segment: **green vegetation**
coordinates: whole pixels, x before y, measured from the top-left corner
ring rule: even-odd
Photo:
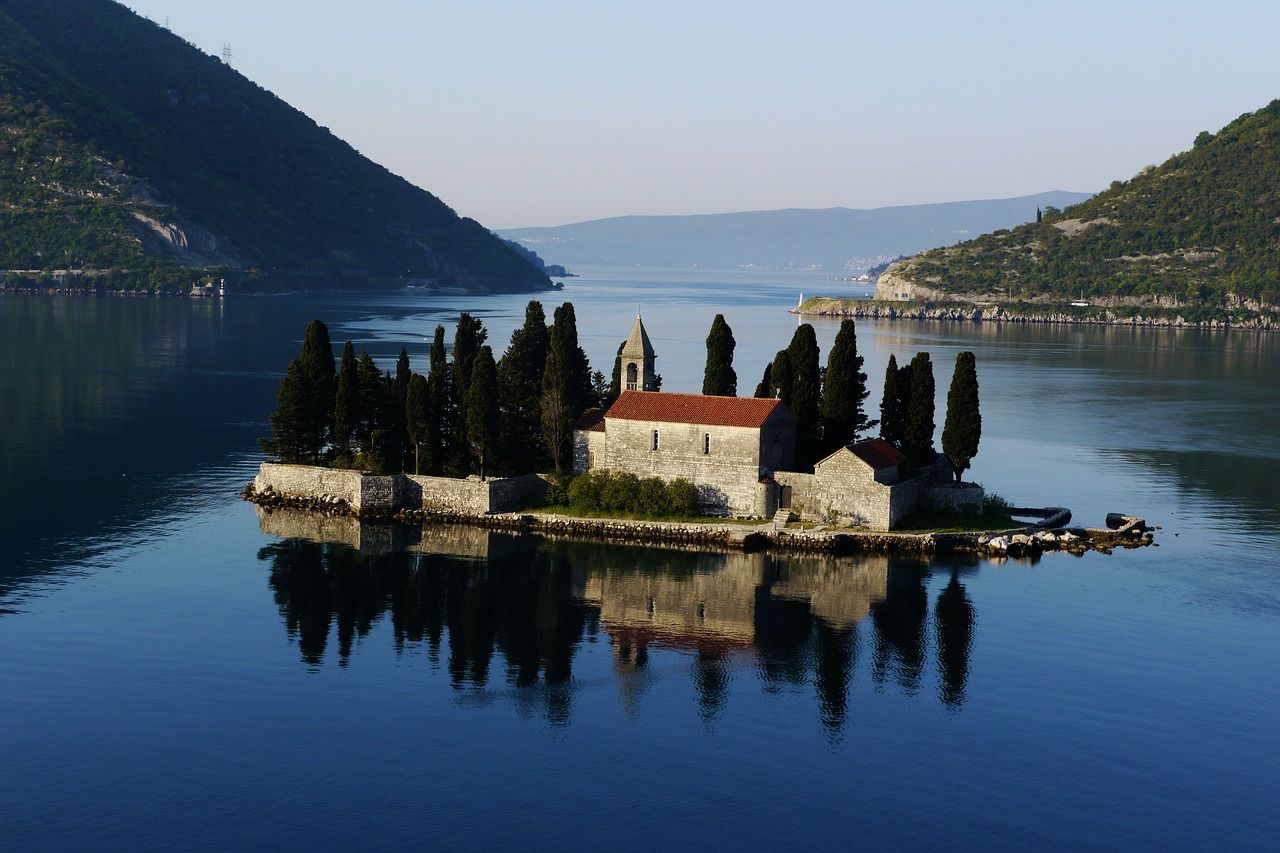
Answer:
[[[979,390],[974,353],[966,351],[957,355],[953,376],[947,399],[947,410],[942,437],[942,447],[955,472],[956,481],[960,483],[963,472],[969,468],[972,460],[977,453],[981,435],[981,418],[979,400]]]
[[[1219,311],[1246,303],[1273,307],[1280,304],[1280,103],[1278,99],[1259,111],[1243,115],[1215,134],[1201,132],[1191,149],[1143,171],[1128,181],[1116,181],[1099,195],[1061,211],[1049,206],[1034,223],[994,232],[954,246],[928,251],[891,266],[890,273],[942,294],[969,298],[998,293],[1011,301],[1064,303],[1082,297],[1094,301],[1128,300],[1145,305],[1177,307],[1186,319],[1215,319]]]
[[[716,314],[706,341],[707,353],[702,391],[703,395],[726,396],[737,396],[737,376],[732,364],[733,355],[736,344],[732,331],[725,320],[723,314]]]
[[[823,380],[821,407],[822,440],[824,445],[822,455],[826,455],[857,440],[859,436],[877,423],[867,417],[864,404],[869,392],[866,386],[867,375],[862,369],[864,360],[857,350],[856,330],[852,320],[845,319],[841,323],[831,350]]]
[[[631,473],[614,473],[600,468],[580,475],[572,480],[567,487],[568,508],[575,513],[619,517],[670,518],[685,518],[699,515],[697,488],[687,479],[676,479],[668,482],[656,477],[641,479]]]
[[[440,200],[373,163],[316,123],[213,57],[111,0],[5,0],[0,16],[0,200],[0,271],[9,285],[53,285],[53,270],[70,270],[67,287],[186,289],[194,277],[225,277],[232,283],[345,286],[421,281],[480,290],[520,290],[550,286],[545,273],[474,220],[460,218]]]
[[[496,364],[482,322],[464,312],[458,319],[451,363],[446,356],[444,327],[438,325],[429,353],[429,374],[414,374],[407,350],[401,349],[394,373],[380,371],[370,354],[345,343],[336,372],[328,329],[318,319],[308,324],[302,350],[282,380],[271,419],[272,436],[261,441],[262,448],[285,462],[325,465],[384,473],[405,472],[450,476],[527,474],[557,463],[560,470],[567,470],[573,423],[587,407],[602,405],[606,389],[590,385],[590,365],[578,344],[573,305],[566,303],[555,310],[556,323],[548,330],[542,305],[532,300],[527,307],[525,326],[515,332],[507,352]]]

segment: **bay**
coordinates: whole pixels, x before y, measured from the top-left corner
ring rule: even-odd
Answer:
[[[204,300],[5,296],[0,301],[0,809],[12,849],[125,848],[295,849],[322,846],[552,847],[828,846],[990,848],[1271,849],[1277,829],[1280,583],[1280,344],[1270,335],[1172,330],[859,322],[875,406],[888,354],[932,353],[941,409],[956,352],[976,352],[985,425],[973,477],[1015,503],[1070,506],[1080,523],[1099,524],[1107,511],[1133,512],[1160,526],[1157,548],[1028,563],[728,556],[446,531],[390,543],[379,530],[341,532],[365,550],[292,538],[287,518],[266,524],[235,494],[253,475],[278,379],[313,315],[390,367],[402,345],[421,369],[432,330],[468,309],[482,318],[497,351],[522,319],[526,297],[407,293]],[[735,330],[740,393],[749,394],[798,321],[785,311],[800,295],[850,288],[806,275],[597,268],[543,298],[545,306],[572,299],[588,357],[606,373],[637,312],[644,314],[667,391],[699,391],[707,329],[720,311]],[[814,322],[825,356],[839,324]]]

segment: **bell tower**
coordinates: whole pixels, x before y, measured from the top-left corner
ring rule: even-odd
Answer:
[[[655,379],[655,352],[638,313],[635,324],[621,352],[622,390],[633,390],[652,391],[656,390]]]

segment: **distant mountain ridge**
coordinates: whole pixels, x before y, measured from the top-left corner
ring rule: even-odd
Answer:
[[[892,265],[880,280],[885,292],[914,293],[915,299],[979,301],[993,297],[1026,302],[1064,302],[1073,299],[1114,306],[1148,306],[1178,310],[1190,317],[1197,311],[1245,308],[1252,311],[1280,305],[1280,99],[1259,110],[1242,115],[1216,133],[1200,132],[1190,148],[1126,181],[1114,181],[1106,191],[1064,210],[1046,209],[1042,222],[992,232],[958,245],[924,252]]]
[[[1089,198],[1088,193],[1057,191],[1013,198],[874,208],[791,209],[694,215],[614,217],[559,226],[500,229],[501,235],[538,251],[547,261],[568,266],[591,265],[785,269],[817,269],[832,274],[859,273],[889,259],[952,243],[977,233],[1034,220],[1038,208],[1069,205]]]
[[[216,59],[111,0],[0,0],[0,271],[94,270],[86,279],[124,279],[159,288],[190,279],[192,267],[218,269],[243,278],[249,268],[292,286],[353,286],[428,282],[473,290],[528,290],[551,286],[548,277],[475,221],[460,217],[437,198],[369,160],[309,118]]]

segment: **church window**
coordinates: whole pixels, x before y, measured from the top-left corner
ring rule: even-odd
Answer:
[[[636,364],[633,362],[626,365],[626,386],[627,390],[637,390],[638,383],[637,368]]]
[[[659,448],[659,434],[658,430],[652,430],[652,444],[651,449],[656,452]]]
[[[703,446],[702,451],[703,455],[708,455],[710,451],[711,438],[709,433],[704,433],[703,440]]]

